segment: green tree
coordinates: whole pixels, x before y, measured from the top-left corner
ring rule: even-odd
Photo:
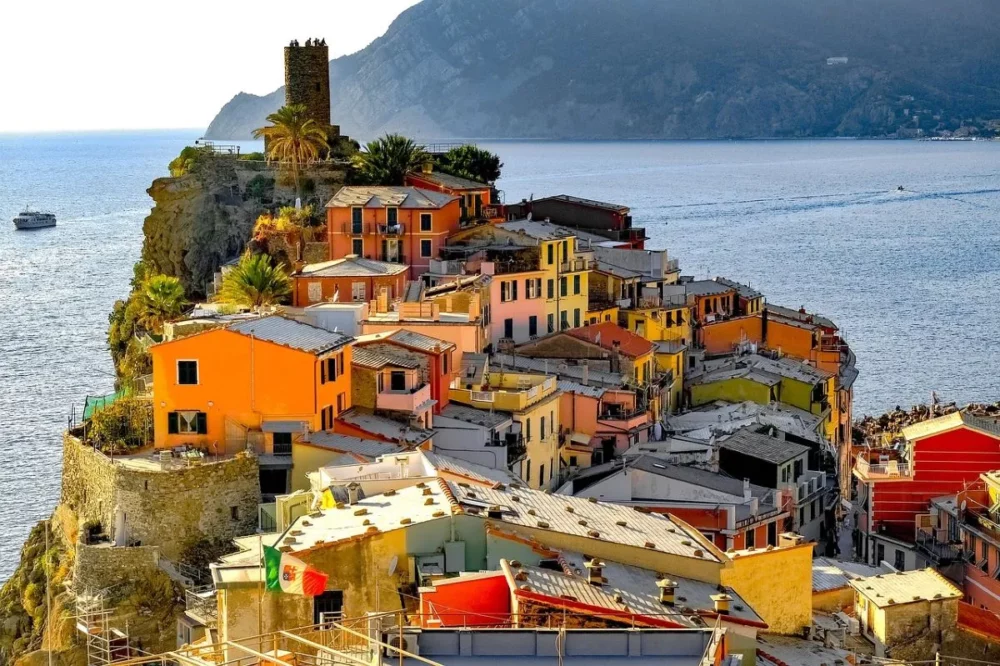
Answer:
[[[187,302],[185,298],[184,288],[178,278],[164,275],[154,275],[146,280],[140,291],[141,313],[138,321],[146,330],[157,334],[162,333],[164,323],[179,316]]]
[[[430,157],[413,140],[398,134],[388,134],[365,145],[365,151],[358,153],[353,159],[353,165],[362,181],[368,184],[394,186],[403,184],[406,173],[419,168]]]
[[[172,177],[179,177],[185,175],[195,168],[199,161],[203,158],[211,155],[211,149],[204,147],[187,146],[181,150],[180,155],[169,163],[168,167]]]
[[[297,104],[284,106],[276,112],[267,116],[267,120],[271,125],[253,130],[253,138],[258,139],[264,138],[267,143],[266,157],[269,162],[276,162],[289,168],[292,173],[297,196],[301,196],[300,174],[302,166],[317,161],[324,150],[329,150],[326,131],[307,116],[306,105]]]
[[[440,167],[445,173],[485,183],[492,184],[500,177],[503,164],[497,155],[489,151],[473,145],[464,145],[450,150],[442,157]]]
[[[254,254],[247,252],[233,268],[224,274],[220,295],[220,301],[253,308],[258,308],[279,303],[291,293],[291,281],[288,275],[281,267],[273,265],[269,256],[264,254]]]

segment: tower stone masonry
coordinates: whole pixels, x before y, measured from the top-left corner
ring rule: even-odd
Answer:
[[[331,103],[329,75],[329,61],[328,48],[324,41],[310,40],[304,45],[295,42],[284,48],[285,80],[285,105],[302,104],[306,106],[308,117],[321,127],[331,127]]]

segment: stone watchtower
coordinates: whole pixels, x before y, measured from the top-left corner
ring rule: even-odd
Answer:
[[[309,40],[302,46],[296,40],[284,48],[285,86],[285,105],[304,104],[308,111],[308,117],[312,118],[317,125],[324,127],[331,127],[331,105],[328,48],[324,40]]]

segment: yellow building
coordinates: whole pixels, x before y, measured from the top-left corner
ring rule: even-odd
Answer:
[[[488,369],[483,378],[450,390],[450,401],[485,410],[510,413],[524,448],[523,458],[515,465],[514,471],[531,488],[551,489],[559,482],[560,472],[559,444],[560,400],[555,377],[539,374]]]
[[[668,397],[667,404],[663,405],[664,413],[669,414],[675,413],[682,405],[685,370],[687,351],[686,345],[673,341],[659,341],[654,343],[654,357],[656,372],[662,376],[670,374],[670,379],[665,387]]]
[[[753,354],[712,360],[695,369],[688,369],[686,383],[691,406],[698,406],[718,401],[737,402],[750,401],[763,405],[776,402],[798,408],[820,417],[826,437],[832,441],[837,424],[831,418],[833,402],[836,396],[835,376],[828,372],[815,368],[795,359],[785,358],[774,359],[767,356]]]
[[[632,309],[621,312],[622,325],[630,331],[651,341],[671,341],[686,345],[691,344],[693,340],[693,333],[692,320],[689,307],[685,305],[670,305],[666,306]]]
[[[875,657],[899,656],[899,648],[905,649],[907,659],[934,659],[935,645],[943,643],[943,634],[951,632],[956,626],[959,600],[963,597],[963,592],[932,568],[913,571],[889,573],[853,580],[849,583],[855,590],[855,615],[859,620],[863,634],[875,643]]]

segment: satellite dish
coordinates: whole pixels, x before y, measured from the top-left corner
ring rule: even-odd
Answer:
[[[391,559],[389,563],[388,570],[388,575],[392,576],[395,572],[398,564],[398,556],[394,555]]]

